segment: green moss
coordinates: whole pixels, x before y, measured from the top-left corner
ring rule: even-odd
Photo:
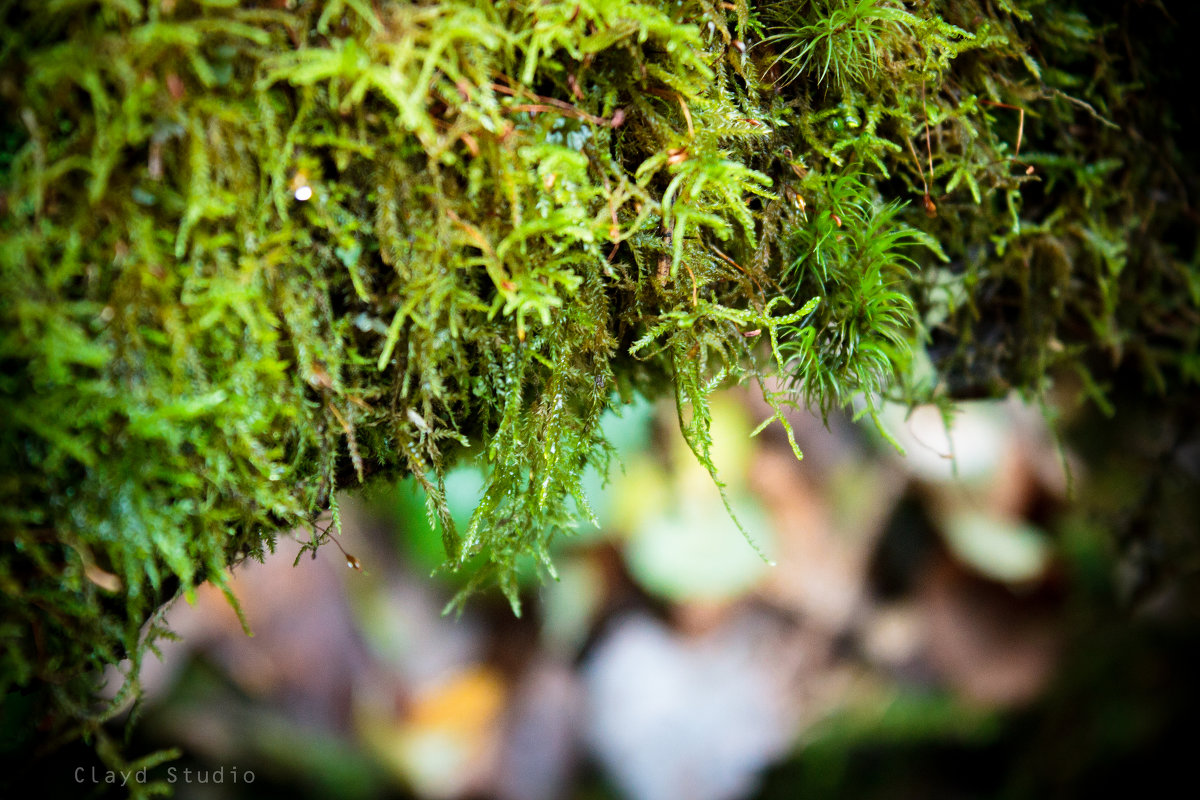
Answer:
[[[1170,112],[1138,95],[1138,60],[1118,65],[1118,35],[1071,2],[828,0],[754,4],[631,0],[518,3],[82,1],[47,3],[0,1],[0,431],[2,690],[54,686],[41,715],[83,718],[93,670],[140,654],[160,631],[146,622],[165,600],[272,548],[278,531],[311,525],[338,489],[406,473],[420,482],[452,568],[483,559],[473,587],[495,581],[517,606],[516,559],[532,552],[549,568],[547,543],[589,516],[580,476],[609,455],[598,420],[620,398],[674,392],[686,441],[711,471],[708,396],[723,383],[756,380],[778,413],[795,401],[830,411],[864,396],[870,414],[885,393],[910,401],[1021,389],[1038,394],[1058,364],[1080,369],[1102,403],[1103,370],[1131,354],[1159,389],[1195,381],[1200,284],[1192,241],[1170,249],[1187,204],[1161,187],[1193,179],[1168,135],[1147,151],[1138,126]],[[460,531],[446,507],[445,470],[464,456],[481,463],[486,483],[472,521]],[[936,383],[917,385],[908,366],[922,349],[940,369]]]

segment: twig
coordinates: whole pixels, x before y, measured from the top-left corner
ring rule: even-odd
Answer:
[[[921,94],[929,172],[929,181],[934,180],[934,170],[932,162],[932,154],[926,97],[926,88],[924,79],[922,79]],[[922,178],[925,190],[923,200],[923,204],[926,215],[931,218],[937,217],[937,208],[930,195],[929,184],[922,171]],[[910,151],[912,148],[911,143],[909,143]]]
[[[694,138],[695,135],[693,123],[689,108],[686,103],[682,95],[678,93],[662,89],[653,88],[644,90],[648,93],[667,99],[675,99],[679,104],[686,122],[689,138]]]
[[[708,249],[724,261],[747,275],[753,282],[760,292],[764,290],[753,274],[715,246],[707,243]]]
[[[1084,101],[1067,94],[1057,89],[1052,89],[1050,94],[1057,96],[1081,107],[1088,111],[1090,115],[1102,124],[1115,130],[1121,130],[1120,126],[1098,113],[1092,105]]]
[[[524,96],[530,96],[538,102],[529,104],[520,104],[508,107],[513,111],[525,111],[537,113],[544,113],[554,111],[559,111],[573,117],[599,125],[615,128],[620,126],[624,120],[625,116],[623,109],[616,109],[611,119],[596,116],[584,111],[569,103],[555,98],[528,93],[518,93],[518,91],[499,83],[493,83],[492,88],[496,91],[513,97]]]
[[[985,99],[980,101],[986,105],[1019,111],[1019,121],[1014,156],[1010,159],[1013,163],[1025,165],[1025,162],[1020,161],[1019,156],[1021,146],[1023,139],[1023,131],[1025,116],[1025,109],[1022,107]],[[1029,175],[1033,173],[1034,169],[1033,165],[1027,165],[1026,174]]]

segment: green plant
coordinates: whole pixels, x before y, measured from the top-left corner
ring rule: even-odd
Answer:
[[[911,352],[911,334],[917,323],[913,302],[902,286],[910,279],[911,260],[903,251],[917,240],[897,219],[901,206],[893,203],[877,209],[858,175],[836,175],[822,182],[813,221],[797,229],[786,242],[787,251],[795,256],[784,275],[796,293],[811,292],[820,299],[814,313],[787,332],[784,354],[797,391],[809,407],[817,408],[826,416],[832,408],[848,407],[856,396],[865,398],[867,411],[874,417],[876,400],[891,386],[896,371],[905,368]]]
[[[765,5],[764,12],[775,32],[763,40],[763,44],[780,50],[773,65],[785,65],[781,79],[786,82],[803,75],[835,90],[866,82],[878,75],[888,42],[910,38],[916,18],[899,4],[890,0],[825,0],[821,2],[800,3],[780,2]]]
[[[494,580],[516,605],[515,560],[532,553],[549,569],[548,543],[589,515],[579,475],[608,456],[597,420],[618,398],[673,392],[689,446],[710,469],[707,398],[723,382],[758,381],[781,423],[788,403],[812,403],[826,413],[863,396],[869,414],[885,395],[910,402],[1019,389],[1038,395],[1056,369],[1078,371],[1100,404],[1114,363],[1131,360],[1158,391],[1195,386],[1200,289],[1194,243],[1178,233],[1195,175],[1185,144],[1160,122],[1179,112],[1169,100],[1147,103],[1136,82],[1154,79],[1152,46],[1128,42],[1128,64],[1112,25],[1121,3],[854,0],[760,4],[626,0],[567,2],[271,2],[84,0],[0,3],[0,476],[1,691],[42,690],[30,720],[102,720],[87,704],[97,668],[140,656],[161,632],[154,613],[169,598],[271,549],[280,530],[309,528],[314,548],[330,535],[313,524],[341,488],[409,473],[422,485],[452,569],[482,560],[475,587]],[[468,456],[482,463],[487,480],[472,522],[458,531],[445,504],[446,467]],[[915,355],[935,365],[934,382],[912,380]]]

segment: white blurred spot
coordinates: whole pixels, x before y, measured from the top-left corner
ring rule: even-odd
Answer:
[[[312,197],[313,192],[311,187],[307,185],[303,185],[295,189],[295,199],[303,203]]]
[[[628,800],[732,800],[752,794],[761,770],[785,750],[795,733],[789,713],[779,699],[787,695],[784,679],[772,671],[780,652],[767,656],[751,643],[762,632],[735,625],[696,640],[679,637],[659,623],[644,616],[625,617],[597,647],[582,672],[589,706],[584,739]]]

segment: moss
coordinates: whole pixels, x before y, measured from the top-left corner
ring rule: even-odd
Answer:
[[[1169,129],[1148,133],[1174,112],[1143,90],[1154,45],[1127,40],[1110,22],[1125,5],[1042,0],[820,0],[757,4],[628,0],[537,3],[73,0],[53,4],[0,1],[0,424],[2,692],[50,686],[42,708],[52,724],[97,716],[86,705],[95,669],[141,655],[161,630],[148,621],[165,600],[272,548],[278,531],[309,526],[314,548],[328,536],[313,525],[338,489],[404,473],[420,481],[452,569],[483,556],[473,587],[495,581],[516,605],[515,559],[532,552],[550,569],[547,543],[589,515],[579,476],[609,453],[597,422],[605,408],[635,394],[674,393],[687,442],[710,470],[708,395],[728,381],[757,381],[776,410],[801,402],[828,412],[864,396],[871,415],[882,397],[943,400],[1016,388],[1038,395],[1061,365],[1080,371],[1099,403],[1113,364],[1133,358],[1156,389],[1195,385],[1200,288],[1194,243],[1179,235],[1194,174]],[[486,484],[471,523],[459,531],[446,508],[444,470],[465,456],[486,466]],[[939,368],[933,383],[915,379],[924,354]]]

